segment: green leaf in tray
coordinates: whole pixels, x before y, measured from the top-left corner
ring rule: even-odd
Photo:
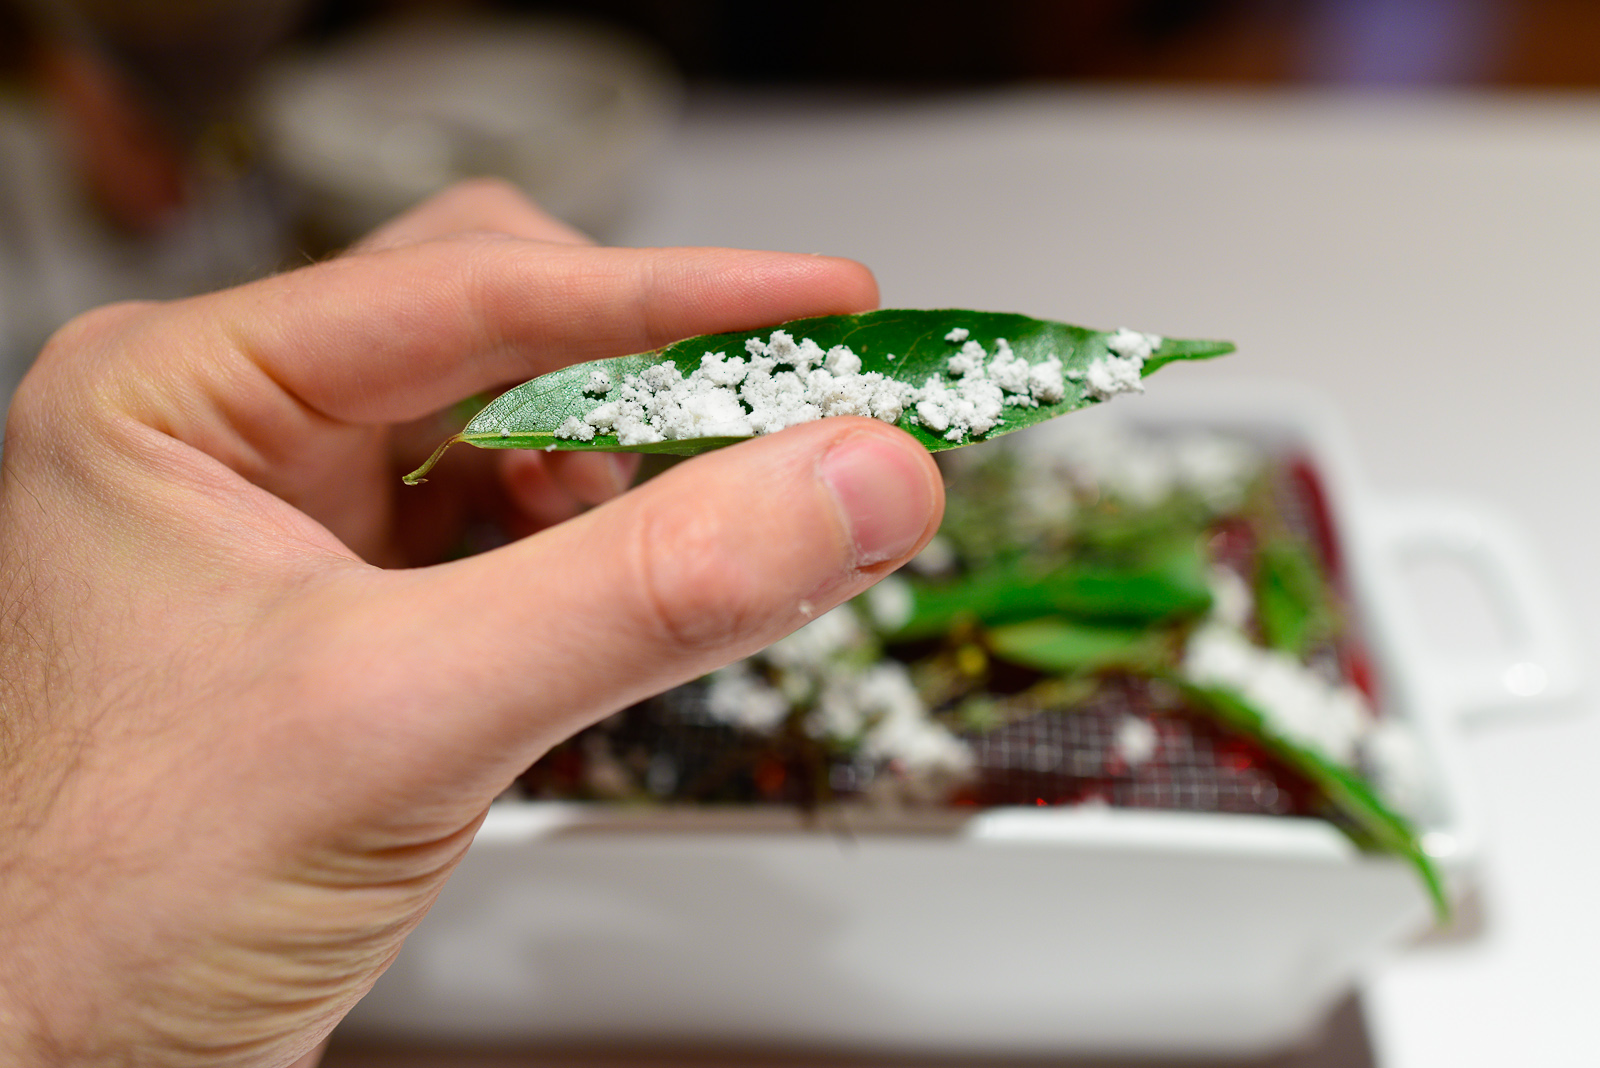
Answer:
[[[996,655],[1011,662],[1043,672],[1070,676],[1110,670],[1149,671],[1172,659],[1171,640],[1159,629],[1087,623],[1058,618],[1042,618],[988,629],[985,637]]]
[[[1316,641],[1327,636],[1335,625],[1335,613],[1327,582],[1309,546],[1296,539],[1278,538],[1265,541],[1259,549],[1255,583],[1256,611],[1263,638],[1268,646],[1302,659]]]
[[[1441,924],[1450,921],[1451,907],[1442,876],[1424,849],[1413,825],[1384,802],[1359,776],[1325,755],[1286,736],[1274,728],[1267,717],[1238,694],[1221,687],[1196,685],[1172,676],[1167,679],[1224,725],[1258,740],[1314,784],[1344,822],[1338,824],[1360,846],[1397,855],[1407,860],[1419,874]]]
[[[963,620],[993,626],[1049,617],[1131,626],[1202,616],[1212,605],[1206,562],[1197,540],[1169,542],[1164,553],[1131,565],[1108,565],[1084,559],[1068,559],[1045,571],[1030,563],[1002,564],[946,584],[916,583],[912,588],[912,613],[886,636],[897,641],[941,635]]]
[[[484,448],[653,452],[688,456],[745,440],[756,432],[672,437],[623,443],[618,433],[588,422],[598,406],[617,399],[628,378],[669,363],[684,377],[702,368],[702,359],[720,353],[730,361],[746,359],[750,344],[766,345],[780,329],[797,343],[812,342],[825,354],[843,346],[851,354],[844,364],[853,375],[879,375],[900,401],[896,422],[933,452],[987,440],[1095,403],[1117,391],[1136,388],[1137,378],[1176,360],[1203,359],[1233,351],[1229,342],[1156,338],[1127,331],[1106,332],[1009,313],[946,309],[938,310],[889,310],[797,320],[777,327],[688,338],[655,351],[570,366],[511,389],[479,412],[461,433],[445,442],[406,482],[418,483],[448,446],[458,441]],[[1005,402],[990,424],[984,416],[967,432],[960,419],[942,427],[937,403],[925,412],[911,390],[926,390],[930,380],[953,389],[980,378],[1004,385]],[[982,347],[983,369],[963,372],[951,362],[970,342]],[[719,415],[701,424],[713,429],[730,426],[728,405],[742,403],[747,415],[751,408],[749,394],[740,402],[723,397]],[[896,405],[872,401],[872,414],[886,419],[896,415]],[[780,376],[794,364],[778,355],[775,368]],[[1107,387],[1107,374],[1121,379]],[[580,434],[561,433],[564,426]]]

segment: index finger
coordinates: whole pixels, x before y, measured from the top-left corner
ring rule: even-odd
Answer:
[[[863,310],[876,305],[877,287],[868,269],[851,261],[821,256],[721,249],[617,249],[530,241],[498,235],[471,234],[339,259],[192,302],[191,345],[236,352],[317,413],[345,423],[386,423],[420,417],[468,395],[586,360],[649,350],[694,334],[753,328],[801,317]]]

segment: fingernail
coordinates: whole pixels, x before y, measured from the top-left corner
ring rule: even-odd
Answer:
[[[865,566],[908,555],[927,528],[934,505],[934,494],[923,461],[907,446],[874,434],[856,434],[837,443],[821,460],[819,471],[835,500],[855,548],[857,566]]]

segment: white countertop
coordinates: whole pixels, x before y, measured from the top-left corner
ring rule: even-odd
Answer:
[[[1600,507],[1593,467],[1600,448],[1600,97],[1235,95],[1033,90],[911,102],[726,98],[698,101],[646,184],[636,215],[610,238],[626,244],[720,244],[855,256],[876,270],[887,306],[959,306],[1014,310],[1091,325],[1236,339],[1241,351],[1221,364],[1166,370],[1151,389],[1181,389],[1186,380],[1288,380],[1324,392],[1346,416],[1370,482],[1383,493],[1443,492],[1478,500],[1520,524],[1554,576],[1586,661],[1600,633]],[[1600,914],[1590,899],[1600,868],[1599,804],[1588,786],[1600,748],[1600,717],[1583,707],[1564,715],[1474,731],[1469,751],[1489,818],[1485,933],[1468,943],[1412,950],[1380,967],[1363,993],[1369,1027],[1383,1068],[1596,1064],[1600,1051],[1589,1020],[1600,998]]]

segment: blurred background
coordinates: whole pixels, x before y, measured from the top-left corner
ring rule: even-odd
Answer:
[[[112,300],[202,292],[331,255],[377,223],[458,178],[497,174],[602,241],[639,245],[721,244],[855,255],[877,270],[887,305],[1003,308],[1093,325],[1238,340],[1241,352],[1203,374],[1226,385],[1262,376],[1288,380],[1330,401],[1351,422],[1356,453],[1382,491],[1442,490],[1476,497],[1522,524],[1559,582],[1585,654],[1600,653],[1600,566],[1591,547],[1600,516],[1590,485],[1600,435],[1591,400],[1600,390],[1600,5],[1589,0],[816,0],[803,4],[702,0],[471,3],[451,0],[0,0],[0,399],[6,397],[48,334],[77,312]],[[1592,1007],[1600,998],[1591,779],[1600,730],[1588,715],[1472,739],[1466,746],[1493,848],[1481,877],[1473,937],[1429,946],[1375,968],[1314,1047],[1276,1065],[1593,1065]],[[347,1051],[345,1064],[468,1063]]]
[[[729,0],[616,0],[474,3],[463,0],[0,0],[0,349],[9,383],[56,324],[83,308],[127,296],[170,296],[234,282],[336,250],[366,228],[456,177],[496,172],[521,184],[553,210],[605,240],[626,236],[627,213],[684,107],[742,92],[900,100],[988,92],[1021,85],[1504,87],[1574,88],[1600,85],[1600,6],[1577,0],[1030,0],[750,4]]]

